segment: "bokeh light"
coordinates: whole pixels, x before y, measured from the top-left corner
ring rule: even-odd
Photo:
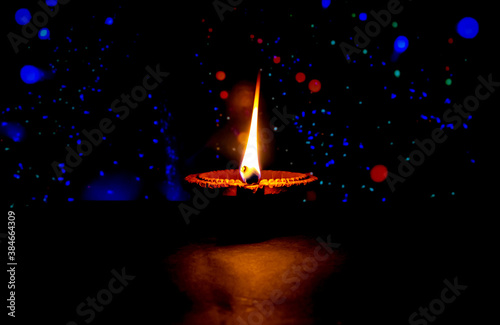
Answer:
[[[107,19],[106,17],[105,24],[108,25],[112,25],[114,23],[114,19],[110,17],[108,17]]]
[[[397,37],[394,43],[394,50],[399,53],[402,53],[406,51],[409,45],[409,41],[407,37],[403,36],[398,36],[400,37]]]
[[[281,62],[281,58],[278,56],[274,56],[273,61],[275,64],[279,64]]]
[[[478,33],[479,31],[479,25],[477,21],[473,18],[469,17],[465,17],[458,23],[456,28],[459,35],[463,37],[463,38],[470,39],[474,38]]]
[[[41,80],[43,76],[43,72],[38,68],[31,65],[25,65],[25,66],[21,68],[21,73],[20,71],[21,79],[27,84],[33,84]]]
[[[383,165],[375,165],[370,171],[370,175],[371,179],[375,182],[382,182],[387,178],[388,172],[387,168]]]
[[[50,35],[50,32],[48,28],[43,28],[39,31],[38,35],[41,40],[44,40],[49,39]]]
[[[364,13],[360,13],[359,15],[359,19],[362,21],[366,21],[367,19],[367,14],[363,12]]]
[[[314,79],[309,82],[309,88],[312,93],[319,92],[321,88],[321,82],[319,80],[315,79]]]
[[[220,98],[225,100],[226,99],[227,99],[229,95],[227,91],[224,90],[220,92]]]
[[[295,78],[298,83],[301,83],[305,81],[306,79],[306,75],[304,73],[300,72],[298,73],[297,73]]]
[[[326,9],[327,8],[330,6],[331,2],[331,0],[322,0],[322,7]]]
[[[27,9],[23,8],[18,10],[17,11],[15,14],[15,18],[16,22],[20,25],[24,25],[28,24],[32,17],[30,11]]]
[[[47,6],[54,7],[57,5],[57,0],[46,0],[46,2]]]
[[[225,72],[223,71],[218,71],[216,74],[216,79],[220,81],[225,80],[226,76]]]

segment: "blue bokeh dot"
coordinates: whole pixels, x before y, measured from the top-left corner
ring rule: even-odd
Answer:
[[[43,73],[40,69],[31,65],[25,65],[25,66],[21,68],[21,79],[27,84],[33,84],[41,80]]]
[[[15,18],[16,22],[20,25],[24,25],[28,24],[32,17],[30,12],[28,9],[22,8],[23,9],[19,9],[15,14]]]
[[[464,17],[457,25],[457,30],[458,34],[464,38],[468,39],[472,39],[473,38],[478,34],[479,30],[479,25],[477,21],[473,18],[469,17]]]
[[[402,53],[407,50],[407,49],[409,45],[409,41],[407,37],[403,36],[398,36],[400,37],[397,37],[394,43],[394,50],[399,53]]]
[[[39,38],[42,40],[48,39],[50,36],[50,32],[48,28],[44,28],[40,29],[40,30],[38,34]]]

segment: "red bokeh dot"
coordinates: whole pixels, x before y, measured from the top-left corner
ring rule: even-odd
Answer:
[[[321,88],[321,84],[319,80],[314,79],[309,82],[309,88],[312,93],[319,92],[319,91]]]
[[[214,30],[211,28],[209,28],[208,31],[211,32]]]
[[[297,82],[300,83],[304,82],[306,79],[306,77],[304,73],[300,72],[296,74],[296,78],[295,76]]]
[[[255,36],[252,34],[250,36],[251,39],[254,39]]]
[[[449,44],[452,44],[453,42],[453,38],[449,38],[448,41]]]
[[[451,70],[450,69],[449,66],[446,66],[445,69],[447,71]]]
[[[229,94],[228,93],[228,92],[224,90],[225,91],[221,91],[220,94],[221,99],[227,99]]]
[[[383,165],[375,165],[370,171],[370,175],[371,179],[375,182],[382,182],[387,178],[388,174],[388,172],[387,168]]]
[[[279,64],[281,60],[282,59],[278,56],[274,56],[273,61],[275,64]]]
[[[264,43],[262,42],[264,41],[260,38],[256,41],[260,44]]]
[[[224,71],[218,71],[216,74],[216,79],[220,81],[224,80],[226,77],[226,75]]]

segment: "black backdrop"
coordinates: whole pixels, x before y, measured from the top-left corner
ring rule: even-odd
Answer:
[[[121,202],[67,200],[68,192],[75,197],[105,162],[120,159],[125,167],[140,174],[148,166],[129,152],[138,147],[152,153],[152,161],[166,159],[149,144],[154,132],[143,127],[156,117],[151,110],[134,111],[135,116],[121,123],[110,137],[112,146],[98,149],[71,176],[72,187],[52,181],[51,161],[64,158],[65,137],[32,137],[16,146],[15,153],[2,152],[2,184],[7,195],[2,198],[3,214],[12,209],[17,215],[16,252],[18,256],[17,322],[24,324],[30,319],[60,325],[76,319],[76,306],[105,286],[111,277],[110,270],[124,267],[137,277],[105,311],[98,314],[93,323],[169,323],[176,320],[189,306],[166,276],[164,260],[181,246],[211,235],[231,243],[259,241],[277,236],[298,235],[332,235],[350,257],[344,270],[316,301],[327,325],[339,320],[344,324],[378,323],[395,324],[407,322],[409,315],[438,296],[444,280],[456,278],[470,287],[442,314],[435,323],[478,323],[495,305],[489,288],[494,279],[488,275],[492,270],[493,221],[496,211],[489,208],[497,191],[495,166],[496,121],[493,116],[498,103],[497,93],[475,113],[467,131],[450,132],[450,139],[393,194],[380,185],[376,190],[387,194],[388,204],[355,189],[351,194],[355,199],[342,204],[343,191],[316,184],[309,187],[316,192],[317,200],[305,203],[293,196],[216,198],[186,225],[179,210],[179,203],[166,200],[155,188],[155,177],[162,176],[162,172],[144,175],[144,191],[151,199]],[[349,98],[340,96],[339,106],[352,107],[337,113],[333,128],[353,123],[353,138],[370,139],[374,120],[382,114],[397,125],[386,134],[375,136],[363,155],[340,167],[334,181],[360,184],[367,175],[358,172],[358,161],[370,166],[381,160],[392,170],[397,168],[397,155],[411,151],[411,146],[401,146],[388,153],[375,143],[381,138],[405,139],[428,136],[430,128],[421,129],[413,122],[417,112],[432,114],[442,101],[432,100],[427,109],[410,101],[388,107],[378,84],[389,76],[379,69],[371,70],[361,64],[347,65],[339,48],[315,46],[315,40],[303,29],[322,10],[304,2],[243,2],[234,13],[227,13],[224,22],[220,22],[210,1],[199,3],[117,2],[95,3],[71,1],[49,24],[55,43],[65,39],[55,31],[75,26],[73,39],[95,48],[95,39],[102,35],[118,44],[106,58],[109,70],[102,72],[104,95],[88,99],[89,106],[105,110],[118,95],[131,89],[144,75],[144,66],[160,64],[171,74],[154,94],[165,99],[173,116],[168,132],[177,138],[180,175],[223,168],[226,160],[215,160],[211,151],[203,146],[214,131],[213,112],[200,82],[206,79],[206,72],[193,53],[201,53],[213,70],[234,71],[233,80],[253,81],[265,55],[257,59],[240,34],[243,29],[272,38],[282,35],[283,47],[314,62],[313,75],[321,76],[324,89],[338,89],[348,79],[352,88],[360,89],[372,108],[362,117]],[[425,45],[408,52],[398,66],[403,71],[417,65],[429,70],[433,93],[459,100],[474,90],[477,75],[496,74],[497,23],[492,5],[479,2],[459,3],[446,1],[438,3],[409,3],[399,21],[405,23],[407,36],[427,38]],[[45,64],[54,44],[31,40],[33,48],[14,54],[5,36],[2,45],[4,64],[3,108],[16,106],[29,90],[19,77],[19,69],[25,64]],[[384,8],[386,1],[333,3],[336,7],[333,37],[340,42],[354,35],[350,12],[370,8]],[[450,34],[458,41],[452,25],[466,14],[475,17],[481,24],[479,36],[470,47],[458,45],[451,51],[442,44]],[[278,155],[272,168],[283,168],[280,162],[294,161],[297,169],[328,178],[332,170],[311,165],[307,148],[298,146],[288,157]],[[18,28],[12,17],[17,8],[35,6],[31,1],[4,4],[1,23],[4,34]],[[11,177],[19,161],[29,161],[43,174],[42,180]],[[438,83],[443,65],[458,67],[451,91]],[[115,24],[105,31],[99,24],[89,26],[89,16],[96,14],[96,22],[118,12]],[[276,135],[276,142],[292,145],[302,140],[292,129]],[[35,93],[51,93],[60,81],[57,76],[30,89]],[[376,39],[383,53],[391,50],[389,31]],[[289,94],[289,109],[298,115],[302,107],[293,104],[300,95]],[[35,119],[54,106],[48,103],[26,117]],[[87,77],[77,65],[65,81]],[[215,28],[213,46],[205,46],[208,25]],[[83,126],[92,127],[104,114],[92,114]],[[443,193],[456,190],[457,196],[442,195],[429,201],[430,193]],[[326,40],[330,31],[321,27],[316,37]],[[478,163],[466,164],[469,147]],[[287,20],[287,8],[301,16],[295,20]],[[101,56],[98,49],[81,60],[90,60]],[[268,101],[273,92],[264,87],[262,95]],[[328,22],[328,14],[322,11],[319,22]],[[61,120],[74,118],[60,110]],[[462,62],[465,56],[471,63],[466,69]],[[183,183],[184,190],[190,193],[193,187]],[[39,200],[48,192],[48,203]],[[124,59],[123,53],[130,53],[131,60]],[[6,252],[6,241],[2,241],[2,251]]]

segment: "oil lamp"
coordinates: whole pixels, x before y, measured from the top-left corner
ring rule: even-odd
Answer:
[[[187,296],[193,308],[183,316],[184,324],[190,325],[207,324],[232,324],[236,325],[263,324],[283,325],[288,324],[309,325],[314,323],[313,308],[314,292],[320,287],[324,287],[325,280],[338,270],[343,258],[336,251],[328,250],[329,254],[318,241],[299,234],[306,229],[303,220],[304,213],[294,203],[284,202],[285,195],[274,195],[263,199],[254,193],[275,194],[318,180],[313,174],[288,171],[261,170],[258,152],[258,123],[261,76],[260,70],[257,77],[254,101],[248,138],[239,168],[204,172],[187,176],[186,181],[204,188],[219,189],[225,196],[239,196],[234,200],[214,200],[210,207],[210,218],[199,218],[197,224],[189,226],[194,236],[201,236],[203,240],[184,247],[170,257],[168,263],[172,277],[181,292]],[[321,252],[316,258],[314,252]]]
[[[252,114],[248,138],[244,154],[239,169],[230,169],[214,171],[188,175],[185,180],[191,183],[204,187],[222,189],[225,196],[236,196],[239,189],[251,190],[254,194],[259,190],[263,190],[264,194],[276,194],[288,190],[291,186],[305,185],[318,179],[310,173],[308,174],[303,173],[284,171],[262,170],[260,169],[258,153],[258,134],[257,130],[261,79],[261,69],[258,73]]]

